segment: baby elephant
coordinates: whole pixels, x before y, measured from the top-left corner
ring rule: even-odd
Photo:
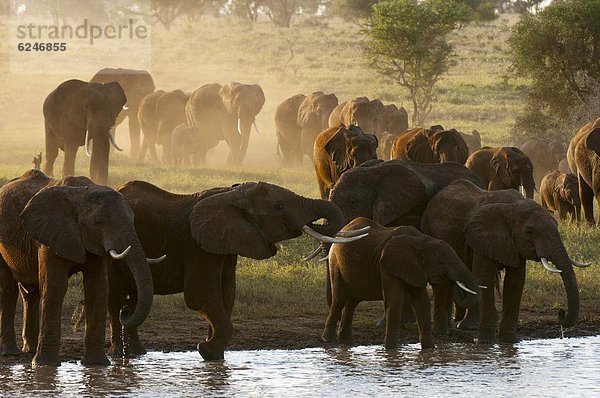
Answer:
[[[198,129],[195,127],[187,125],[185,122],[175,127],[173,130],[171,138],[172,157],[174,165],[180,165],[191,164],[191,156],[197,149]]]
[[[581,205],[579,193],[579,187],[577,178],[574,174],[562,172],[558,170],[554,170],[543,178],[541,182],[540,191],[541,203],[543,207],[549,210],[557,212],[560,220],[566,220],[569,214],[572,221],[580,221],[581,211]]]
[[[362,240],[341,245],[333,244],[329,254],[329,275],[332,292],[332,301],[322,337],[325,342],[333,342],[336,337],[336,326],[341,317],[340,329],[337,335],[338,342],[347,343],[352,341],[351,327],[354,310],[359,302],[366,301],[383,300],[386,320],[385,341],[385,348],[395,348],[397,344],[405,292],[410,299],[417,320],[422,348],[433,348],[430,301],[426,288],[428,282],[434,289],[435,301],[434,305],[436,321],[446,322],[449,317],[450,304],[447,300],[454,281],[461,289],[454,289],[454,297],[460,302],[477,303],[478,284],[472,274],[448,244],[423,234],[413,227],[408,226],[392,227],[384,227],[367,218],[359,217],[347,224],[341,231],[352,231],[369,227],[369,235]]]

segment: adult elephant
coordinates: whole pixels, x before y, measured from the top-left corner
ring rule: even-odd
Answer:
[[[481,179],[488,190],[492,191],[512,188],[518,190],[522,186],[525,191],[525,196],[530,199],[533,199],[534,191],[536,186],[533,176],[534,167],[530,160],[519,148],[513,147],[497,147],[493,148],[487,147],[479,150],[470,155],[465,164],[471,170]]]
[[[567,158],[569,166],[572,171],[578,178],[580,198],[586,220],[589,224],[594,225],[593,202],[595,197],[598,204],[600,204],[600,118],[595,121],[589,123],[582,127],[576,135],[570,141],[567,154]]]
[[[74,79],[64,82],[48,95],[43,104],[43,110],[45,126],[45,147],[46,157],[44,172],[49,175],[53,175],[53,166],[58,154],[59,149],[64,151],[63,177],[74,175],[75,160],[78,148],[84,145],[87,154],[91,157],[90,168],[90,177],[95,183],[107,185],[110,142],[116,149],[122,150],[116,145],[112,131],[119,113],[123,108],[127,100],[124,92],[119,83],[90,83]],[[89,142],[93,141],[92,151],[90,155]]]
[[[391,152],[391,158],[415,162],[430,163],[436,163],[453,162],[464,164],[468,157],[469,150],[464,140],[458,131],[454,129],[446,130],[415,128],[401,135],[394,141]]]
[[[349,128],[343,127],[328,128],[318,135],[314,145],[313,163],[315,168],[317,182],[322,199],[328,199],[330,191],[341,174],[350,169],[370,160],[377,159],[376,151],[378,144],[377,138],[371,134],[365,134],[361,128],[350,124]]]
[[[186,304],[190,309],[199,311],[209,324],[208,339],[198,344],[198,350],[205,360],[223,359],[225,349],[233,334],[231,316],[235,295],[235,274],[238,255],[255,259],[264,259],[274,256],[277,251],[275,243],[300,236],[303,231],[324,240],[343,242],[361,237],[361,231],[353,238],[331,239],[342,227],[342,215],[337,206],[327,201],[304,198],[282,187],[262,182],[241,184],[228,188],[217,188],[190,195],[179,195],[167,192],[147,182],[133,181],[118,188],[135,214],[135,227],[144,249],[148,254],[167,255],[163,263],[150,265],[156,294],[160,295],[183,293]],[[136,299],[132,282],[124,267],[114,264],[109,271],[110,290],[109,309],[111,320],[111,353],[119,356],[123,350],[121,328],[117,320],[120,307]],[[145,353],[144,347],[139,340],[136,326],[128,329],[130,355]],[[311,222],[325,218],[328,225],[316,225]]]
[[[227,164],[240,165],[243,161],[247,150],[252,124],[256,129],[255,118],[264,105],[265,97],[262,88],[256,84],[251,85],[232,82],[222,86],[218,83],[205,85],[194,91],[186,105],[187,124],[199,128],[201,144],[196,157],[201,164],[205,162],[206,151],[216,146],[220,141],[225,140],[230,148],[230,153]]]
[[[481,136],[478,130],[473,129],[471,133],[466,133],[459,131],[459,133],[465,142],[468,148],[469,155],[478,150],[482,148],[481,140]]]
[[[329,116],[338,103],[338,98],[332,93],[315,92],[309,95],[299,94],[284,100],[276,109],[274,118],[279,148],[281,152],[284,167],[296,166],[301,165],[303,154],[312,158],[314,143],[318,134],[328,127]]]
[[[384,160],[391,160],[391,153],[393,145],[395,141],[399,136],[404,133],[393,133],[386,131],[380,136],[377,151],[378,158]]]
[[[152,77],[149,72],[142,70],[138,70],[119,68],[104,68],[99,71],[92,77],[91,82],[96,83],[101,83],[118,82],[122,87],[127,98],[126,109],[119,113],[119,116],[116,122],[117,125],[124,121],[128,117],[130,140],[130,157],[137,158],[140,145],[140,125],[137,117],[141,100],[155,90],[155,85]]]
[[[160,163],[156,150],[156,145],[162,146],[163,150],[162,158],[163,164],[171,160],[171,134],[175,127],[186,122],[186,115],[185,110],[186,104],[190,97],[189,95],[180,90],[175,90],[168,92],[159,90],[143,98],[139,105],[139,111],[137,115],[144,137],[139,155],[138,160],[143,161],[148,151],[153,162]]]
[[[338,104],[329,117],[329,127],[334,127],[354,125],[359,127],[367,133],[374,134],[379,137],[383,132],[383,124],[379,122],[385,111],[383,103],[378,99],[370,100],[366,97],[361,97]]]
[[[590,265],[575,262],[569,258],[559,233],[557,223],[550,213],[532,200],[526,199],[513,190],[486,191],[467,181],[460,180],[452,183],[442,190],[429,202],[421,221],[421,231],[449,243],[471,269],[479,284],[488,287],[479,293],[479,343],[495,343],[498,323],[495,301],[495,283],[498,271],[504,268],[505,272],[503,292],[502,319],[499,326],[498,341],[512,343],[517,340],[516,330],[526,271],[526,260],[541,261],[545,268],[561,275],[567,296],[568,310],[559,312],[560,323],[565,327],[571,327],[576,323],[579,310],[579,291],[572,265]],[[468,312],[464,322],[477,317],[473,307]],[[557,270],[549,262],[555,263]]]
[[[23,297],[24,307],[23,336],[23,352],[35,353],[33,364],[58,366],[61,329],[60,325],[63,301],[67,290],[69,276],[77,272],[83,272],[86,321],[83,365],[109,365],[104,349],[108,291],[107,264],[112,258],[121,259],[132,275],[133,288],[138,298],[132,314],[122,310],[118,317],[123,326],[132,327],[140,325],[148,315],[152,303],[153,282],[142,247],[134,228],[133,213],[121,194],[108,187],[96,185],[84,177],[70,177],[55,181],[38,170],[32,170],[6,184],[0,191],[0,253],[1,347],[2,355],[16,355],[17,351],[14,329],[15,308],[19,289]]]
[[[402,133],[408,130],[408,114],[405,108],[403,107],[398,108],[395,104],[385,105],[380,116],[380,121],[377,131],[379,133],[378,138],[381,138],[381,134],[385,132],[396,134]]]
[[[520,150],[531,160],[533,167],[533,174],[535,183],[537,187],[540,187],[542,179],[550,172],[557,169],[559,163],[566,155],[566,149],[563,143],[555,140],[533,139],[529,139],[520,146]]]

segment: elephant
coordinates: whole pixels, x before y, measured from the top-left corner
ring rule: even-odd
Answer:
[[[568,147],[567,158],[569,166],[572,171],[578,178],[580,199],[585,217],[586,221],[591,225],[595,225],[593,210],[593,202],[595,197],[598,204],[600,204],[600,117],[595,121],[589,123],[582,127],[579,131],[571,140]]]
[[[468,148],[469,155],[478,150],[482,148],[481,141],[481,136],[478,130],[474,129],[470,134],[459,131],[459,133],[465,142]]]
[[[62,176],[65,177],[74,175],[75,160],[78,148],[85,145],[86,155],[91,156],[90,169],[90,177],[95,183],[106,185],[108,177],[108,170],[110,143],[118,150],[122,150],[116,145],[112,131],[119,113],[123,108],[127,100],[123,90],[118,83],[90,83],[74,79],[62,83],[48,95],[43,104],[43,113],[45,121],[45,151],[46,159],[43,171],[48,175],[53,176],[53,166],[58,154],[59,147],[65,154]],[[93,139],[92,153],[89,152],[89,141]]]
[[[383,132],[383,123],[379,123],[385,111],[383,103],[378,99],[370,100],[366,97],[360,97],[355,99],[338,104],[332,112],[329,118],[329,127],[334,127],[354,125],[359,127],[367,133],[373,134],[379,137]]]
[[[264,105],[265,97],[262,88],[256,84],[251,85],[233,82],[223,85],[217,83],[204,85],[192,93],[186,105],[187,124],[198,128],[201,136],[201,145],[197,153],[198,163],[205,163],[206,151],[214,147],[222,140],[226,141],[230,149],[230,153],[227,163],[233,165],[239,166],[244,160],[248,146],[251,128],[253,124],[256,130],[255,118]]]
[[[307,96],[300,94],[291,97],[282,102],[276,109],[274,118],[278,143],[278,147],[281,152],[284,167],[299,166],[302,162],[303,154],[312,158],[314,143],[318,134],[327,128],[330,114],[338,104],[338,98],[332,93],[315,92]]]
[[[534,170],[534,180],[537,187],[540,187],[542,179],[549,173],[558,168],[558,164],[566,155],[566,148],[561,142],[553,140],[529,139],[520,146],[520,150],[531,160]]]
[[[154,282],[154,293],[162,295],[182,293],[188,308],[198,311],[210,323],[207,340],[198,344],[197,349],[205,360],[223,359],[225,349],[234,334],[231,316],[236,290],[235,274],[238,255],[255,259],[266,259],[278,253],[275,243],[297,237],[303,232],[330,242],[343,242],[363,238],[364,234],[341,238],[333,238],[343,226],[341,211],[331,202],[302,197],[282,187],[262,182],[248,182],[227,188],[216,188],[189,195],[178,195],[163,190],[147,182],[131,181],[117,189],[134,211],[135,227],[143,248],[149,254],[167,254],[162,264],[151,264],[150,268]],[[117,320],[119,308],[136,299],[131,279],[125,268],[116,263],[109,268],[109,311],[111,322],[111,353],[119,356],[123,350],[121,328]],[[128,355],[142,355],[145,351],[135,327],[126,329],[129,338]],[[327,225],[317,225],[312,222],[323,218],[327,220]]]
[[[465,164],[470,169],[479,177],[490,191],[512,188],[518,190],[520,186],[523,186],[526,198],[533,199],[534,191],[536,187],[533,175],[534,168],[530,160],[519,148],[513,147],[486,147],[477,151],[470,155]]]
[[[171,134],[176,126],[186,122],[186,104],[190,96],[179,89],[168,92],[159,90],[143,98],[139,105],[139,110],[137,116],[144,136],[141,149],[139,153],[138,160],[143,161],[148,150],[153,162],[160,163],[156,151],[156,144],[161,145],[163,149],[162,162],[166,163],[170,160],[171,154]]]
[[[196,127],[189,126],[185,123],[182,123],[174,128],[171,139],[172,160],[175,165],[182,165],[191,164],[192,155],[194,154],[198,145],[199,132]]]
[[[149,72],[142,70],[138,70],[118,68],[104,68],[97,72],[91,79],[91,83],[103,83],[116,82],[120,84],[123,89],[127,99],[126,109],[120,112],[116,123],[118,126],[126,117],[128,118],[130,139],[130,154],[131,158],[137,158],[140,147],[140,127],[137,116],[140,104],[143,98],[155,91],[155,85],[152,77]]]
[[[32,163],[34,164],[34,169],[36,170],[40,170],[42,161],[42,153],[41,151],[38,155],[34,156]]]
[[[377,131],[382,133],[377,137],[380,138],[383,133],[388,132],[395,134],[403,133],[408,130],[408,114],[405,108],[403,107],[398,108],[395,104],[387,104],[389,105],[384,105],[383,112],[380,116],[380,121]]]
[[[129,269],[138,300],[132,313],[125,308],[118,314],[119,322],[128,327],[139,326],[148,315],[153,301],[153,282],[147,263],[155,260],[146,258],[134,227],[133,213],[121,194],[108,187],[97,185],[85,177],[68,177],[61,180],[51,179],[41,171],[31,170],[12,180],[0,189],[0,251],[1,355],[17,355],[14,327],[15,308],[19,289],[22,295],[24,311],[22,352],[35,353],[32,364],[59,366],[60,324],[62,308],[69,276],[82,271],[85,302],[86,324],[82,365],[109,365],[104,349],[108,291],[107,266],[112,259],[121,259],[122,266]]]
[[[376,136],[371,134],[365,134],[361,128],[350,124],[349,128],[343,127],[335,127],[326,129],[318,135],[314,145],[313,163],[315,168],[317,182],[322,199],[328,200],[330,191],[341,174],[350,169],[370,160],[377,159],[376,151],[378,144]]]
[[[332,294],[332,301],[322,337],[325,342],[333,342],[336,337],[336,327],[341,316],[340,328],[337,341],[347,343],[352,342],[351,326],[355,308],[362,301],[384,300],[386,324],[385,333],[385,348],[396,348],[399,332],[400,322],[405,293],[409,296],[418,323],[421,348],[433,348],[430,301],[426,288],[428,282],[434,287],[436,316],[444,319],[449,316],[439,311],[448,308],[445,302],[437,302],[446,298],[451,282],[455,282],[461,289],[456,289],[454,293],[457,300],[467,306],[476,304],[479,287],[474,277],[462,261],[447,243],[423,234],[412,226],[384,227],[368,218],[360,217],[350,222],[341,231],[357,231],[369,227],[369,236],[358,241],[341,245],[333,243],[329,256],[329,276]]]
[[[399,133],[392,133],[386,130],[381,136],[378,147],[377,152],[378,158],[384,160],[391,160],[391,152],[394,141],[401,135],[403,134],[403,132]]]
[[[558,170],[567,173],[572,173],[572,171],[569,166],[568,162],[567,157],[565,157],[560,160],[560,161],[557,168]]]
[[[467,146],[464,140],[458,131],[454,129],[446,130],[415,128],[401,135],[394,141],[391,152],[391,158],[409,161],[427,163],[434,163],[455,162],[464,164],[467,159],[469,151]]]
[[[429,202],[421,221],[421,232],[449,243],[472,271],[480,285],[489,287],[479,293],[479,317],[477,307],[469,308],[466,318],[458,325],[463,328],[472,328],[479,322],[478,340],[482,343],[495,343],[498,323],[495,301],[494,287],[498,271],[503,268],[505,272],[502,299],[502,317],[498,333],[498,341],[510,343],[517,341],[516,331],[520,304],[524,285],[526,260],[541,262],[547,270],[561,275],[567,296],[568,311],[559,310],[559,319],[562,327],[571,327],[576,323],[579,310],[579,291],[572,265],[585,267],[590,265],[571,260],[561,240],[556,220],[540,205],[511,189],[486,191],[464,179],[452,183],[443,189]]]
[[[569,173],[565,173],[558,170],[554,170],[543,178],[540,187],[540,191],[541,205],[545,208],[551,211],[557,211],[560,220],[566,220],[569,214],[572,221],[580,222],[581,208],[581,204],[579,194],[579,189],[577,177],[573,174]]]

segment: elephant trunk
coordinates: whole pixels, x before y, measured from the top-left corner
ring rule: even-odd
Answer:
[[[107,185],[108,175],[108,168],[110,148],[108,134],[105,132],[89,132],[92,133],[93,140],[93,144],[90,165],[90,177],[93,182],[102,185]]]
[[[139,241],[135,241],[132,245],[132,249],[125,259],[125,261],[135,281],[137,292],[137,302],[135,307],[132,312],[126,308],[121,311],[119,318],[122,325],[128,328],[132,327],[136,327],[142,324],[148,315],[152,306],[154,290],[152,276],[143,250]]]
[[[564,247],[561,243],[549,251],[549,259],[562,271],[561,276],[566,290],[568,307],[567,306],[567,312],[560,308],[558,316],[560,322],[563,327],[571,327],[576,323],[579,311],[579,290],[575,274],[568,255]]]
[[[251,129],[255,119],[254,117],[242,116],[238,121],[238,125],[239,131],[241,135],[240,144],[237,162],[238,164],[242,163],[245,157],[247,151]]]
[[[534,195],[535,186],[535,182],[533,176],[533,172],[529,172],[521,175],[521,184],[523,187],[525,191],[525,196],[529,199],[533,199]]]

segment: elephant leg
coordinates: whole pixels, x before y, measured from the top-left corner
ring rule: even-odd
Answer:
[[[233,309],[235,299],[236,291],[236,274],[237,256],[230,256],[225,261],[222,278],[222,287],[223,301],[226,312],[229,318],[231,317]],[[212,336],[211,332],[209,335],[209,341]]]
[[[140,126],[139,121],[137,117],[138,111],[138,106],[134,107],[130,107],[128,111],[128,118],[130,141],[130,156],[133,160],[137,157],[140,149]]]
[[[386,321],[385,336],[384,343],[386,349],[393,349],[397,347],[398,340],[400,332],[401,317],[405,299],[405,282],[389,275],[382,270],[382,284]]]
[[[407,291],[405,292],[404,303],[402,309],[402,314],[400,324],[401,328],[408,324],[414,324],[415,320],[416,320],[415,315],[413,311],[411,298]]]
[[[478,253],[474,253],[473,264],[473,273],[479,284],[488,288],[481,289],[478,295],[480,316],[478,339],[480,343],[491,344],[495,342],[496,333],[498,322],[498,316],[495,304],[495,281],[498,267],[496,262]]]
[[[77,144],[69,143],[65,143],[64,151],[65,155],[64,157],[63,172],[63,177],[72,176],[74,175],[75,163],[77,151],[79,147]]]
[[[38,344],[39,326],[39,308],[40,294],[38,286],[26,290],[23,286],[19,286],[23,300],[23,324],[22,337],[23,343],[22,352],[34,354]]]
[[[229,166],[233,165],[237,166],[241,163],[240,158],[240,154],[241,136],[236,133],[231,135],[226,141],[230,149],[230,153],[228,157],[227,164]]]
[[[148,144],[148,145],[151,161],[155,164],[160,164],[161,162],[159,159],[156,148],[156,142],[153,141]]]
[[[447,280],[432,286],[434,301],[434,329],[437,334],[448,334],[450,329],[452,328],[452,324],[451,315],[453,290]],[[418,321],[418,314],[417,319]]]
[[[353,297],[349,297],[343,309],[341,317],[340,328],[337,337],[338,342],[348,345],[353,344],[352,325],[355,309],[360,302],[361,301]]]
[[[557,204],[559,216],[560,221],[561,220],[566,220],[567,218],[568,209],[567,208],[567,204],[562,202],[562,200],[559,200]]]
[[[45,162],[43,170],[45,174],[49,176],[53,176],[53,169],[54,163],[58,155],[59,147],[55,137],[50,131],[48,126],[46,126],[45,145]]]
[[[102,258],[95,261],[88,261],[83,271],[85,322],[84,349],[84,355],[81,363],[84,365],[101,365],[108,366],[110,363],[104,352],[106,320],[106,315],[108,307],[108,280],[106,264]]]
[[[432,338],[430,298],[427,292],[426,288],[422,288],[410,286],[406,286],[406,290],[409,294],[417,321],[421,346],[422,349],[434,348],[433,338]]]
[[[526,273],[525,263],[521,267],[513,268],[507,268],[505,274],[503,292],[503,296],[502,319],[499,326],[499,333],[498,337],[500,342],[514,343],[518,341],[516,332],[521,299],[525,281]]]
[[[140,148],[137,156],[137,160],[140,162],[144,162],[147,151],[148,153],[149,145],[149,141],[148,137],[144,134],[144,136],[142,140],[141,148]]]
[[[14,321],[18,296],[18,291],[17,282],[14,280],[9,268],[1,256],[0,257],[0,344],[0,352],[1,356],[18,355],[19,352],[17,348],[14,325]]]
[[[328,316],[326,320],[324,330],[322,334],[322,339],[324,342],[331,343],[336,341],[336,331],[338,322],[341,318],[342,312],[347,303],[349,298],[343,286],[338,285],[333,287],[333,292]]]
[[[593,205],[594,193],[591,187],[584,181],[583,177],[579,173],[578,177],[579,187],[579,192],[585,218],[588,224],[593,225],[595,224],[593,212]]]
[[[38,275],[40,291],[40,331],[38,339],[38,346],[33,361],[33,365],[45,365],[56,366],[60,365],[59,356],[59,352],[61,333],[61,322],[63,301],[67,290],[69,271],[71,265],[68,261],[53,254],[48,247],[43,246],[38,249],[39,268]]]

